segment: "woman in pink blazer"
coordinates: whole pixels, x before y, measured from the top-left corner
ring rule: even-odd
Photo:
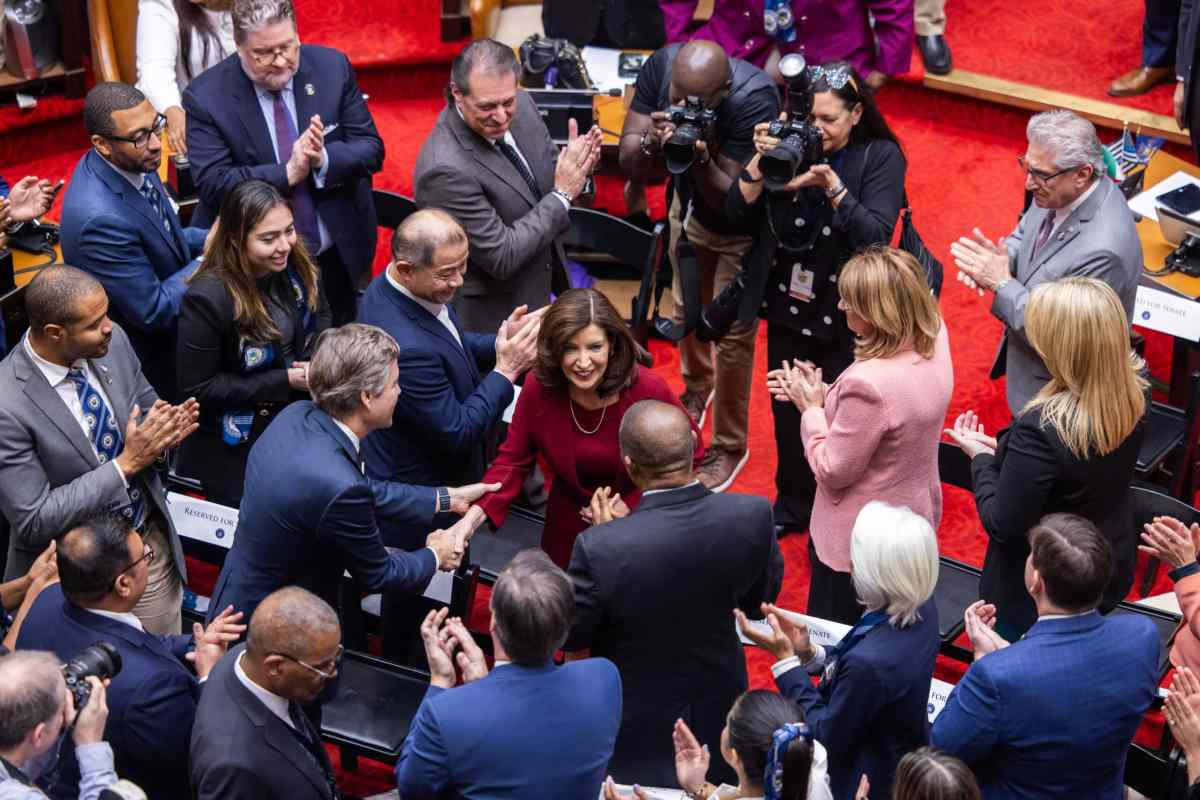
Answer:
[[[937,462],[938,445],[954,382],[947,333],[920,264],[909,254],[889,248],[872,248],[853,257],[839,272],[840,306],[856,339],[855,362],[830,386],[822,383],[821,370],[799,361],[768,373],[768,386],[776,400],[792,402],[801,412],[801,435],[807,459],[818,482],[811,523],[809,548],[812,573],[807,614],[852,625],[862,612],[850,576],[849,540],[856,517],[864,505],[873,499],[908,508],[927,519],[936,530],[941,514],[941,493]]]

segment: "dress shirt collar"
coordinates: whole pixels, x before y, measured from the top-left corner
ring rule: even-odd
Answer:
[[[1066,207],[1055,210],[1055,223],[1056,227],[1060,225],[1092,195],[1097,189],[1100,184],[1099,178],[1092,182],[1091,186],[1085,190],[1082,194]]]
[[[140,191],[146,179],[145,173],[137,173],[129,171],[117,166],[102,156],[97,150],[97,155],[112,169],[132,185],[134,189]]]
[[[1052,614],[1040,615],[1037,621],[1039,622],[1043,621],[1067,619],[1082,617],[1091,614],[1099,614],[1095,608],[1091,610],[1074,614]]]
[[[290,727],[295,727],[289,715],[289,703],[287,699],[273,693],[254,682],[244,671],[241,662],[245,654],[244,650],[237,657],[234,667],[236,677],[268,710]]]
[[[28,332],[23,337],[23,346],[34,364],[43,375],[51,387],[56,387],[66,379],[69,372],[68,368],[46,360],[37,353],[31,343]],[[72,365],[77,368],[85,369],[87,363],[81,358]]]
[[[359,439],[350,427],[333,416],[330,417],[335,424],[349,439],[356,453],[360,453],[360,443]]]
[[[444,304],[437,304],[416,296],[406,287],[393,278],[390,268],[384,272],[387,281],[395,290],[404,295],[419,305],[435,318],[440,317],[446,308]]]
[[[661,493],[675,491],[692,487],[701,482],[697,479],[695,479],[690,482],[682,486],[659,489],[644,490],[641,496],[645,497]]]
[[[124,623],[136,629],[141,632],[144,632],[144,628],[140,619],[130,612],[116,612],[103,609],[93,608],[86,608],[85,611]]]
[[[501,139],[511,146],[519,152],[514,138],[512,134],[511,127],[500,137],[495,138],[479,135],[487,141],[494,147]],[[466,122],[465,117],[458,105],[454,102],[454,107],[456,112],[465,124]],[[476,133],[472,128],[472,133]]]

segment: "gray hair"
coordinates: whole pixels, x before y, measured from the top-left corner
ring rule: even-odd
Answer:
[[[28,735],[40,724],[49,722],[62,709],[64,685],[60,662],[54,654],[46,651],[17,651],[0,658],[0,751],[8,751],[19,747]]]
[[[906,627],[920,618],[919,609],[932,595],[936,586],[939,566],[936,536],[929,521],[905,507],[893,506],[878,500],[866,504],[859,513],[852,530],[850,551],[852,580],[859,599],[869,611],[884,609],[888,613],[891,624],[898,628]]]
[[[316,349],[309,366],[309,390],[314,403],[325,412],[336,418],[343,418],[361,408],[361,396],[364,392],[378,396],[386,390],[391,366],[396,363],[399,353],[399,346],[393,337],[379,327],[358,323],[351,323],[341,327],[328,329],[318,337]]]
[[[521,67],[512,48],[493,39],[486,38],[476,40],[467,45],[452,61],[451,82],[463,96],[470,95],[469,78],[471,73],[477,71],[484,73],[497,74],[511,73],[519,79],[521,74]]]
[[[237,45],[243,44],[246,34],[259,30],[264,27],[283,21],[289,21],[296,27],[295,13],[292,0],[235,0],[231,13],[234,40]]]
[[[550,659],[565,641],[573,621],[575,605],[572,585],[566,573],[554,564],[541,549],[531,548],[518,553],[499,576],[492,592],[491,605],[496,634],[505,652],[513,663],[529,665]]]
[[[393,261],[406,263],[417,269],[424,269],[431,266],[438,249],[445,246],[461,244],[467,242],[465,231],[453,216],[441,209],[427,208],[415,211],[403,220],[392,236],[391,251]]]
[[[1068,169],[1091,165],[1096,175],[1104,175],[1105,169],[1102,148],[1094,124],[1074,112],[1063,109],[1056,109],[1035,114],[1027,123],[1027,139],[1051,151],[1054,155],[1055,166],[1060,169]]]

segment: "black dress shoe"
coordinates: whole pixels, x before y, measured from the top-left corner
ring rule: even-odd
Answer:
[[[926,72],[938,75],[944,75],[950,72],[952,68],[951,52],[943,35],[921,36],[917,35],[916,42],[921,53]]]

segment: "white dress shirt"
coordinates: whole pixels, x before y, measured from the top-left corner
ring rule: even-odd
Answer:
[[[447,306],[443,304],[437,304],[416,296],[406,287],[394,279],[389,269],[384,272],[387,281],[393,288],[419,305],[447,329],[462,349],[463,345],[459,332],[451,321]]]
[[[82,406],[75,384],[67,376],[70,369],[44,359],[34,350],[27,332],[21,340],[26,352],[52,389],[57,393],[82,430],[85,438],[92,447],[93,452],[98,456],[91,438],[91,432],[85,419]],[[116,411],[104,387],[103,382],[86,359],[79,359],[73,366],[81,369],[90,384],[100,395],[116,419],[115,415]],[[121,477],[124,484],[128,487],[128,481],[115,460],[109,462]]]
[[[124,623],[144,633],[144,627],[140,619],[131,612],[116,612],[103,609],[91,608],[87,608],[86,611],[95,614]]]
[[[254,682],[245,672],[241,663],[246,651],[242,651],[237,657],[234,668],[237,679],[273,714],[287,725],[294,730],[295,726],[289,715],[289,703],[287,699],[273,693]]]
[[[189,83],[188,72],[183,61],[181,42],[180,22],[172,0],[139,0],[136,43],[138,88],[144,93],[159,113],[165,113],[168,108],[181,107],[181,92]],[[231,15],[228,11],[220,12],[201,9],[216,33],[216,42],[209,41],[208,56],[205,60],[204,36],[193,30],[188,60],[192,75],[196,76],[235,52]]]
[[[254,87],[271,141],[272,151],[277,156],[277,163],[286,163],[286,159],[278,161],[278,142],[275,127],[274,100],[272,91],[255,83]],[[282,98],[294,125],[298,139],[310,125],[306,119],[302,125],[298,119],[295,102],[293,77],[281,91]],[[327,150],[322,147],[322,167],[309,173],[317,189],[324,188],[330,161]],[[332,243],[332,239],[321,216],[316,213],[320,239],[318,254],[325,251]],[[328,130],[328,121],[323,121],[326,125]]]

